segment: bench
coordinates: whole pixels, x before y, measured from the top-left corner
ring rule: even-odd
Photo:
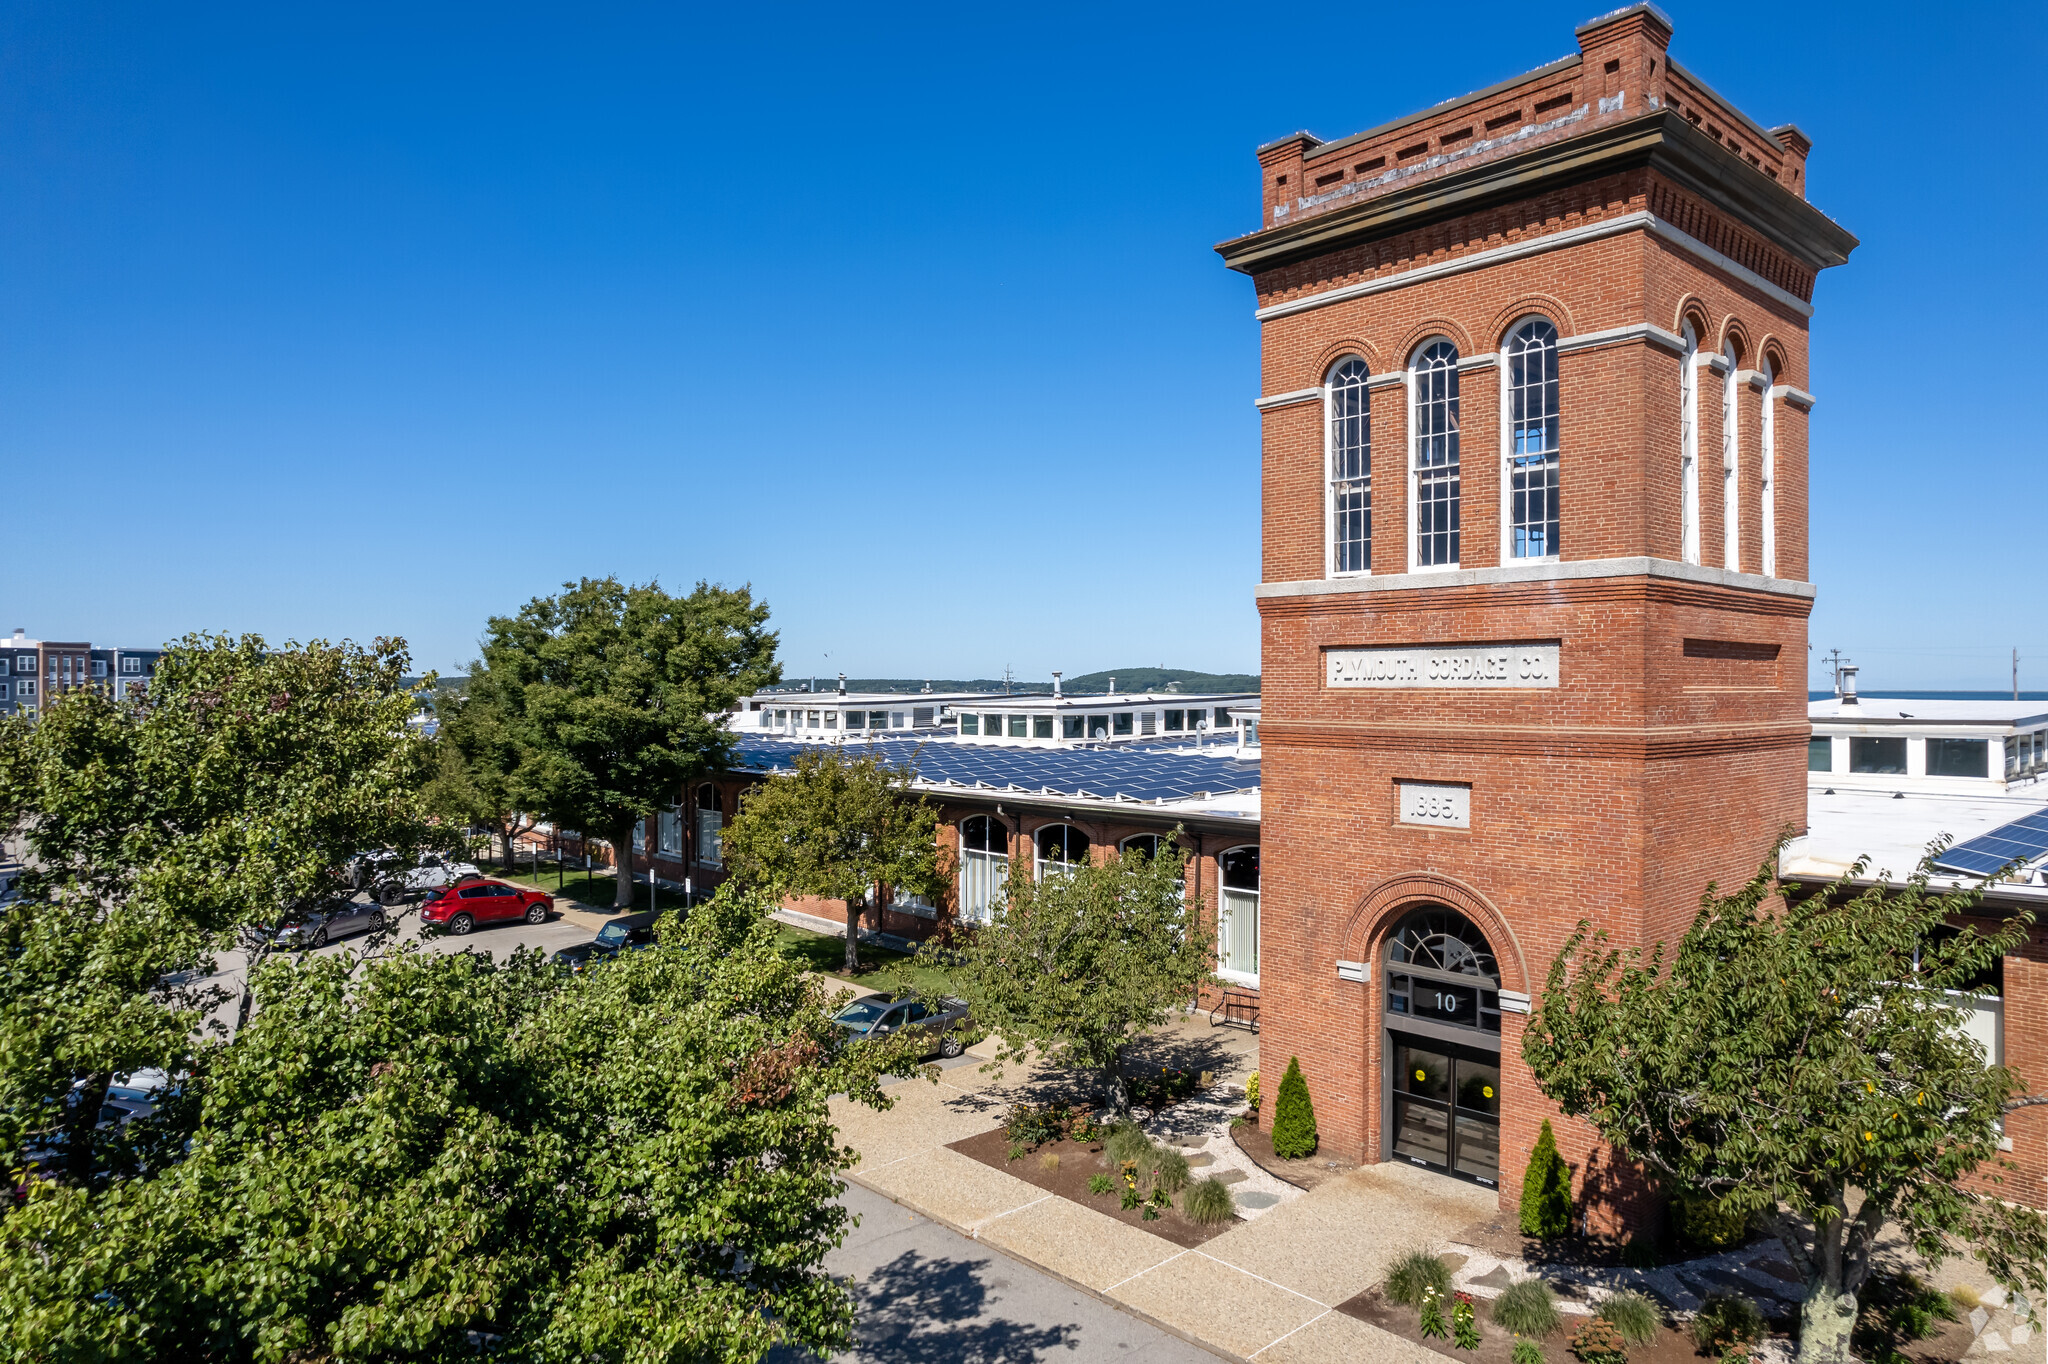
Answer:
[[[1259,994],[1248,990],[1225,990],[1210,1014],[1211,1026],[1236,1025],[1245,1026],[1255,1033],[1259,1031]]]

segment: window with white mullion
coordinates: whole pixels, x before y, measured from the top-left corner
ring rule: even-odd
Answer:
[[[1507,388],[1508,420],[1505,425],[1507,448],[1507,557],[1515,559],[1554,558],[1560,554],[1559,513],[1560,408],[1557,329],[1548,320],[1537,318],[1525,322],[1509,337],[1504,378]]]
[[[1701,563],[1698,473],[1698,337],[1691,320],[1684,322],[1680,375],[1681,493],[1681,557],[1683,562],[1696,565]]]
[[[1725,370],[1723,378],[1723,490],[1724,566],[1731,571],[1741,571],[1739,493],[1738,394],[1741,381],[1737,354],[1732,340],[1724,348]]]
[[[1775,377],[1773,364],[1767,359],[1762,362],[1763,398],[1760,415],[1760,571],[1766,576],[1777,577],[1775,546]]]
[[[1328,375],[1325,391],[1327,508],[1329,517],[1327,571],[1331,575],[1362,573],[1370,571],[1371,515],[1370,406],[1367,365],[1355,356],[1340,362]]]
[[[1411,492],[1412,519],[1411,566],[1415,568],[1456,568],[1460,555],[1459,354],[1450,340],[1439,340],[1420,352],[1410,368]]]

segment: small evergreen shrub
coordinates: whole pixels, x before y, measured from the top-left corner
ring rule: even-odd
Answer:
[[[1152,1183],[1155,1190],[1169,1195],[1178,1193],[1185,1189],[1190,1181],[1191,1173],[1186,1156],[1177,1150],[1162,1149],[1152,1173]]]
[[[1523,1235],[1545,1237],[1563,1236],[1570,1230],[1571,1212],[1570,1169],[1558,1151],[1551,1123],[1545,1118],[1524,1174],[1520,1206],[1520,1228]]]
[[[1692,1324],[1691,1332],[1695,1345],[1701,1353],[1719,1358],[1726,1355],[1732,1346],[1753,1344],[1762,1339],[1765,1324],[1761,1313],[1754,1303],[1743,1297],[1725,1294],[1713,1294],[1704,1301]]]
[[[1661,1324],[1661,1315],[1656,1306],[1640,1293],[1631,1291],[1615,1294],[1601,1301],[1595,1310],[1595,1318],[1611,1323],[1629,1345],[1643,1345],[1653,1340]]]
[[[1549,1284],[1541,1279],[1531,1278],[1512,1284],[1496,1297],[1492,1306],[1492,1318],[1504,1329],[1517,1336],[1541,1338],[1561,1325],[1561,1317],[1554,1294]]]
[[[1260,1074],[1257,1070],[1248,1075],[1246,1086],[1246,1101],[1247,1107],[1256,1111],[1260,1105]]]
[[[1183,1195],[1182,1211],[1190,1220],[1201,1225],[1217,1225],[1231,1220],[1236,1214],[1234,1196],[1227,1185],[1219,1179],[1212,1177],[1199,1180],[1190,1184]]]
[[[1318,1147],[1318,1134],[1310,1095],[1296,1058],[1291,1058],[1278,1091],[1272,1127],[1272,1141],[1275,1155],[1282,1159],[1297,1159],[1312,1155]]]
[[[1089,1193],[1096,1195],[1106,1195],[1113,1191],[1116,1182],[1107,1174],[1095,1174],[1090,1177],[1088,1183]]]
[[[1590,1320],[1575,1333],[1570,1344],[1571,1352],[1584,1364],[1626,1364],[1626,1342],[1613,1324],[1601,1318],[1596,1317]]]
[[[1390,1268],[1383,1291],[1388,1300],[1407,1306],[1420,1308],[1431,1289],[1440,1299],[1451,1294],[1451,1271],[1433,1250],[1417,1247],[1404,1252],[1397,1257]]]
[[[1541,1346],[1533,1339],[1517,1338],[1511,1348],[1511,1364],[1546,1364],[1545,1356]]]
[[[1748,1238],[1749,1215],[1730,1210],[1721,1199],[1709,1194],[1681,1192],[1673,1196],[1670,1205],[1673,1229],[1681,1242],[1690,1247],[1708,1250],[1724,1250],[1740,1244]]]

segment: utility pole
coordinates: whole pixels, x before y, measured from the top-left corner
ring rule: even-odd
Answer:
[[[1826,657],[1830,664],[1833,690],[1835,695],[1839,697],[1841,693],[1840,676],[1841,652],[1838,647],[1831,650]]]
[[[2012,700],[2017,702],[2019,698],[2018,663],[2019,658],[2016,646],[2012,649]]]

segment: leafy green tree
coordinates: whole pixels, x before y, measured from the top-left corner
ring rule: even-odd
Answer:
[[[20,879],[23,897],[0,921],[0,1122],[0,1150],[17,1169],[30,1142],[71,1184],[86,1185],[134,1167],[126,1135],[96,1126],[112,1078],[147,1067],[181,1068],[201,1021],[229,997],[204,981],[237,928],[304,909],[339,892],[344,862],[365,847],[417,848],[427,833],[415,795],[430,763],[430,746],[405,724],[416,704],[402,643],[289,645],[274,651],[253,636],[190,636],[167,651],[147,692],[119,702],[92,688],[55,695],[36,720],[0,719],[0,828],[27,843],[29,871]]]
[[[521,760],[509,779],[511,792],[524,805],[610,839],[620,870],[614,903],[623,909],[634,902],[630,868],[633,831],[658,811],[677,802],[683,783],[725,765],[731,742],[723,714],[741,697],[779,679],[775,634],[765,628],[769,609],[748,591],[700,584],[686,597],[671,596],[654,583],[629,587],[610,577],[567,584],[559,596],[534,598],[515,616],[491,618],[482,650],[484,669]]]
[[[838,1047],[819,984],[781,954],[760,906],[726,893],[681,923],[664,919],[658,946],[568,978],[533,951],[496,966],[484,954],[402,950],[361,966],[347,953],[271,960],[256,981],[261,1007],[235,1038],[198,1048],[182,1093],[151,1131],[151,1172],[100,1191],[32,1184],[27,1203],[0,1216],[0,1353],[27,1359],[474,1360],[476,1330],[496,1358],[561,1361],[754,1361],[780,1343],[823,1354],[850,1344],[852,1297],[822,1264],[851,1219],[834,1200],[854,1153],[839,1145],[827,1103],[835,1093],[886,1108],[878,1077],[914,1044]]]
[[[1275,1155],[1283,1159],[1297,1159],[1312,1155],[1317,1148],[1319,1139],[1311,1098],[1297,1058],[1292,1056],[1277,1092],[1272,1130],[1272,1141]]]
[[[836,745],[797,753],[791,773],[774,775],[743,795],[737,817],[722,833],[722,856],[740,878],[777,896],[793,894],[844,901],[846,918],[844,970],[858,972],[858,925],[865,897],[878,886],[936,895],[945,884],[936,864],[936,808],[913,791],[915,765],[887,766],[873,750],[853,751]]]
[[[1169,843],[1156,858],[1131,849],[1104,863],[1080,863],[1037,880],[1016,873],[1007,878],[992,907],[992,920],[959,943],[951,978],[972,1005],[977,1025],[990,1028],[1004,1039],[995,1063],[1023,1060],[1034,1045],[1056,1062],[1094,1071],[1106,1101],[1119,1115],[1130,1112],[1130,1096],[1123,1071],[1126,1048],[1144,1032],[1163,1026],[1192,1001],[1199,986],[1212,980],[1214,937],[1184,893],[1185,854]]]
[[[427,808],[452,828],[485,827],[500,842],[506,872],[516,872],[516,839],[536,826],[537,815],[524,806],[527,795],[518,784],[518,775],[527,755],[509,716],[497,681],[481,661],[471,664],[468,684],[459,690],[442,689],[433,696],[433,710],[437,724],[435,773],[422,794]]]
[[[1972,1244],[1997,1282],[2039,1300],[2044,1236],[2039,1212],[1964,1188],[1973,1172],[2001,1182],[1999,1116],[2018,1099],[2019,1079],[1963,1035],[1964,997],[1997,956],[2023,943],[2030,916],[2018,915],[1995,934],[1943,926],[1977,906],[1976,892],[1930,893],[1926,862],[1902,889],[1879,885],[1854,893],[1849,878],[1815,894],[1775,882],[1772,858],[1747,886],[1724,898],[1709,887],[1698,915],[1675,951],[1614,951],[1583,923],[1554,962],[1523,1047],[1540,1087],[1568,1114],[1588,1119],[1623,1157],[1646,1165],[1672,1187],[1718,1196],[1728,1213],[1763,1217],[1805,1279],[1799,1348],[1802,1364],[1843,1364],[1873,1250],[1888,1227],[1934,1264],[1959,1240]]]
[[[1569,1167],[1558,1150],[1551,1122],[1545,1118],[1524,1173],[1520,1201],[1520,1228],[1523,1235],[1546,1237],[1564,1236],[1569,1230],[1571,1209],[1571,1176]]]

